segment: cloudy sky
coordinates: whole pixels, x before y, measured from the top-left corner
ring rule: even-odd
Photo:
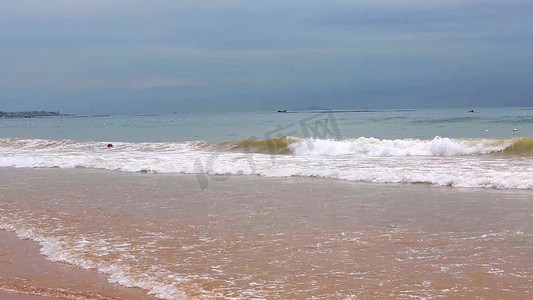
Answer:
[[[337,109],[367,108],[466,107],[495,106],[533,106],[533,1],[455,0],[353,0],[325,1],[305,0],[279,1],[225,0],[153,1],[125,0],[0,0],[0,110],[58,110],[74,113],[113,113],[181,111],[228,111],[306,108],[315,105]]]

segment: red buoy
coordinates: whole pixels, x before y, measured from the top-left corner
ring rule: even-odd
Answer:
[[[111,144],[110,142],[107,146],[108,148],[112,148],[113,146],[112,142]]]

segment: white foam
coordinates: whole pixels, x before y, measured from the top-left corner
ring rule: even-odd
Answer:
[[[72,248],[64,241],[60,237],[47,236],[35,228],[28,228],[23,225],[10,223],[4,217],[0,217],[0,229],[14,232],[19,238],[32,240],[40,244],[42,249],[39,251],[51,261],[58,262],[64,262],[86,269],[94,269],[109,276],[109,282],[116,283],[128,287],[136,287],[144,289],[150,294],[162,299],[176,300],[177,299],[191,299],[186,293],[180,290],[178,286],[174,284],[166,284],[161,282],[160,278],[144,273],[144,276],[136,276],[134,271],[127,265],[119,263],[113,263],[101,261],[96,261],[81,257],[79,251],[76,251],[76,247]],[[158,273],[165,273],[161,269]]]
[[[407,139],[398,139],[392,140],[360,137],[356,139],[337,141],[333,140],[305,139],[289,145],[296,155],[310,155],[333,156],[353,154],[356,155],[364,155],[378,157],[421,156],[453,156],[483,154],[501,151],[512,144],[513,140],[477,139],[455,139],[436,137],[431,140]]]
[[[190,174],[201,173],[221,175],[259,175],[273,177],[301,176],[384,183],[426,183],[436,185],[460,187],[477,187],[507,189],[533,189],[533,160],[529,157],[513,157],[483,156],[479,154],[501,151],[513,143],[513,139],[483,139],[461,140],[437,137],[432,140],[382,140],[371,138],[362,138],[340,141],[301,139],[290,145],[293,151],[293,155],[280,155],[274,156],[258,153],[242,153],[207,150],[205,146],[198,143],[162,143],[158,144],[136,143],[116,143],[115,148],[107,149],[105,143],[78,143],[70,141],[19,140],[13,141],[0,140],[0,166],[35,168],[73,168],[78,167],[104,169],[127,172],[180,173]]]

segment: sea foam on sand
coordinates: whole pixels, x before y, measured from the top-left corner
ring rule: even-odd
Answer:
[[[329,297],[401,297],[529,298],[532,275],[529,264],[533,251],[531,190],[466,189],[440,188],[423,185],[370,184],[309,178],[269,178],[253,176],[235,176],[223,181],[213,181],[202,192],[195,176],[111,172],[85,169],[24,169],[0,168],[0,207],[2,228],[39,242],[42,252],[48,259],[99,272],[111,282],[144,289],[150,294],[165,299],[180,299],[184,297],[254,298]]]

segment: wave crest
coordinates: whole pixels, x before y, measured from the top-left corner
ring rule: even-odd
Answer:
[[[533,153],[533,138],[481,139],[454,139],[437,137],[431,140],[403,139],[392,140],[360,137],[356,139],[340,140],[307,139],[295,137],[285,137],[272,140],[244,140],[233,142],[127,143],[114,143],[115,147],[109,149],[106,142],[77,142],[66,140],[58,141],[9,139],[0,139],[0,167],[47,168],[91,168],[130,172],[225,175],[257,175],[275,177],[302,176],[386,183],[406,182],[467,187],[511,188],[528,189],[533,188],[533,178],[530,171]]]
[[[114,150],[127,151],[154,152],[197,151],[239,152],[283,155],[292,154],[298,156],[322,156],[361,155],[382,157],[415,156],[457,156],[496,153],[512,155],[533,156],[533,138],[478,138],[458,139],[443,137],[436,137],[430,140],[418,139],[383,139],[362,137],[354,139],[332,140],[293,137],[289,136],[274,139],[262,140],[249,139],[227,142],[205,142],[201,141],[185,142],[147,143],[114,143]],[[84,152],[94,152],[107,151],[107,142],[78,142],[70,140],[50,140],[9,138],[0,140],[0,149],[14,149],[40,151],[76,152],[80,154]]]
[[[398,139],[392,140],[360,137],[360,138],[340,141],[330,140],[308,139],[289,145],[294,154],[310,156],[316,155],[320,156],[359,155],[375,156],[379,157],[418,156],[451,156],[474,155],[493,153],[501,153],[525,155],[531,155],[533,151],[533,139],[527,138],[505,139],[456,139],[436,137],[431,140],[407,139]]]

